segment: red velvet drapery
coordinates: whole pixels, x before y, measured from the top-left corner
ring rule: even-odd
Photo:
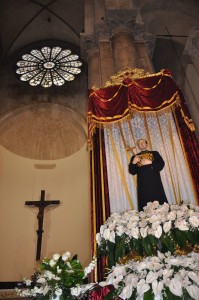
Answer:
[[[90,153],[90,157],[91,179],[91,223],[92,229],[91,235],[92,243],[92,254],[96,256],[96,244],[95,237],[96,233],[100,231],[100,227],[107,219],[110,215],[110,208],[109,195],[107,175],[107,168],[105,151],[103,130],[96,129],[93,139],[93,147]],[[97,260],[97,272],[95,280],[99,281],[103,279],[104,273],[104,269],[106,265],[105,257]]]
[[[88,144],[92,144],[92,137],[95,127],[105,124],[119,121],[133,113],[134,111],[145,112],[150,112],[159,111],[184,101],[181,97],[181,92],[171,77],[171,72],[168,70],[164,70],[159,73],[134,80],[127,78],[124,80],[122,84],[96,90],[92,90],[89,92],[88,113]],[[186,116],[186,110],[184,113],[184,119]],[[191,123],[189,125],[193,127]]]

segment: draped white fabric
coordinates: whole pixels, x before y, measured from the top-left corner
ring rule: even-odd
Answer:
[[[136,140],[143,138],[147,140],[149,145],[148,149],[158,151],[165,161],[165,167],[160,173],[167,198],[169,202],[174,204],[180,202],[180,200],[195,203],[195,196],[189,170],[183,152],[174,120],[171,111],[159,114],[135,114],[130,121],[126,121],[119,125],[118,123],[109,127],[104,129],[106,155],[107,163],[108,181],[110,202],[111,212],[120,212],[128,210],[132,208],[130,202],[132,203],[134,208],[137,209],[137,201],[136,176],[129,175],[128,166],[132,153],[126,150],[127,146],[135,147],[135,153],[139,152],[139,149],[137,149]]]

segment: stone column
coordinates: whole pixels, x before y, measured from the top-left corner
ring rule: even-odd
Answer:
[[[151,64],[151,59],[149,57],[148,51],[146,45],[147,44],[143,41],[137,41],[136,43],[135,41],[135,46],[137,54],[138,60],[138,62],[139,68],[143,69],[148,72],[150,73],[154,73],[154,69],[152,63]]]
[[[134,42],[133,40],[133,36],[129,29],[124,26],[120,26],[114,33],[112,36],[111,43],[112,41],[113,56],[115,71],[116,72],[123,70],[123,69],[128,67],[130,68],[134,68],[139,67],[137,57],[137,55]]]
[[[112,53],[112,47],[110,41],[104,39],[100,39],[99,42],[100,63],[101,71],[102,86],[104,86],[106,82],[106,81],[110,80],[110,77],[114,75],[114,67]]]
[[[102,83],[101,71],[100,64],[100,57],[98,48],[95,47],[95,48],[89,50],[88,53],[87,57],[88,67],[88,87],[89,89],[93,87],[92,86],[96,85],[97,87],[101,87]]]
[[[94,4],[94,11],[95,23],[101,22],[105,17],[105,5],[104,0],[93,0]]]
[[[88,35],[89,35],[93,34],[94,28],[94,9],[93,0],[85,0],[84,9],[84,32]]]

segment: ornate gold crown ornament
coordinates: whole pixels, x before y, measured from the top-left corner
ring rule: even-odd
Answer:
[[[148,75],[152,75],[150,73],[145,71],[144,69],[132,68],[126,68],[122,71],[120,71],[116,74],[110,77],[110,81],[108,81],[105,83],[105,87],[108,87],[114,85],[119,85],[123,83],[124,79],[128,78],[131,79],[136,79],[148,76]]]

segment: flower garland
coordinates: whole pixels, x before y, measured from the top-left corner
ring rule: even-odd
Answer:
[[[198,252],[199,236],[199,207],[193,204],[171,205],[165,203],[161,205],[156,201],[147,204],[143,211],[139,212],[135,210],[131,210],[123,213],[113,213],[108,219],[105,224],[101,226],[100,231],[96,236],[96,240],[98,245],[98,256],[108,256],[109,267],[113,266],[118,261],[131,253],[139,259],[144,256],[150,255],[156,255],[158,250],[164,253],[170,251],[171,253],[184,254],[194,251]]]

